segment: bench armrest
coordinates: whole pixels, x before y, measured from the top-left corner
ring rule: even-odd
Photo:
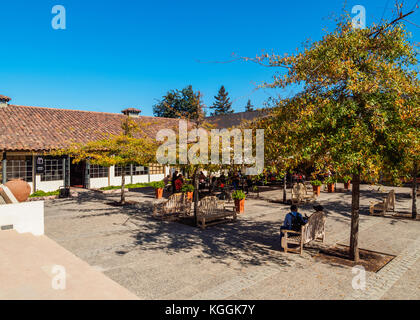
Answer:
[[[285,229],[280,231],[283,232],[281,233],[288,234],[290,233],[300,235],[301,233],[302,232],[297,232],[292,230],[288,230]]]

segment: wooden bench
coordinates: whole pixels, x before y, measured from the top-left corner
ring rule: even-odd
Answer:
[[[187,195],[183,193],[175,193],[169,197],[166,201],[158,202],[153,205],[153,217],[163,219],[169,216],[187,216],[190,214],[192,201],[191,199],[188,199]]]
[[[298,184],[293,184],[292,188],[291,189],[291,203],[294,204],[298,204],[302,201],[301,196],[300,190],[299,189]]]
[[[302,254],[304,245],[314,240],[318,240],[321,239],[323,243],[325,240],[325,214],[321,211],[317,211],[310,216],[307,223],[301,227],[301,231],[297,232],[292,230],[281,230],[284,236],[282,238],[282,246],[286,254],[289,250],[290,251]],[[296,244],[300,246],[295,249],[289,248],[287,244]]]
[[[217,197],[213,196],[207,196],[202,199],[199,203],[197,213],[197,225],[203,229],[204,229],[208,226],[224,222],[231,220],[235,221],[237,218],[237,214],[235,208],[227,207],[225,201],[220,201]],[[232,219],[225,219],[229,217],[232,217]]]
[[[391,210],[395,212],[395,191],[391,190],[383,201],[377,202],[372,202],[371,200],[370,211],[370,215],[376,215],[384,216],[386,212]],[[380,213],[376,214],[375,211],[380,211]]]

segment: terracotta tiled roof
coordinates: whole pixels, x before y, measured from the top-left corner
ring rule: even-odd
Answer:
[[[12,99],[8,97],[3,95],[0,95],[0,100],[3,100],[7,102],[11,100]]]
[[[65,147],[74,142],[82,143],[101,138],[106,133],[117,134],[121,132],[121,121],[125,116],[121,114],[84,111],[10,105],[5,107],[0,107],[0,150],[25,150],[33,151],[57,149]],[[133,118],[133,120],[146,125],[140,127],[146,129],[150,137],[155,138],[157,131],[163,128],[172,128],[177,129],[178,125],[178,119],[161,118],[142,116]]]

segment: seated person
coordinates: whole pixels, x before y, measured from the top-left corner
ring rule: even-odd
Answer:
[[[283,226],[280,227],[280,245],[282,245],[281,242],[283,235],[282,229],[283,230],[290,230],[298,232],[302,231],[301,230],[301,226],[306,224],[308,219],[308,218],[305,213],[305,217],[303,217],[299,212],[298,214],[298,209],[296,205],[292,205],[290,208],[291,212],[289,212],[286,216],[284,221]]]

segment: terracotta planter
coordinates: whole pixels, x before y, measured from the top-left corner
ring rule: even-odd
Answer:
[[[240,200],[236,199],[235,200],[235,208],[237,213],[243,213],[244,211],[244,209],[245,199]]]
[[[17,201],[21,202],[25,202],[28,198],[30,194],[31,190],[30,185],[25,181],[17,179],[15,179],[7,182],[5,185],[12,193],[15,197]]]
[[[328,187],[328,191],[329,193],[333,193],[334,191],[334,184],[328,184],[327,187]]]
[[[163,188],[157,188],[159,189],[155,189],[155,193],[156,199],[158,199],[162,198],[163,194]]]
[[[345,190],[349,190],[350,188],[350,183],[352,182],[349,181],[344,183],[344,188]]]
[[[316,196],[319,196],[320,195],[321,187],[322,186],[313,186],[313,191]]]
[[[187,196],[187,198],[192,200],[193,198],[193,191],[189,192],[186,192]]]

